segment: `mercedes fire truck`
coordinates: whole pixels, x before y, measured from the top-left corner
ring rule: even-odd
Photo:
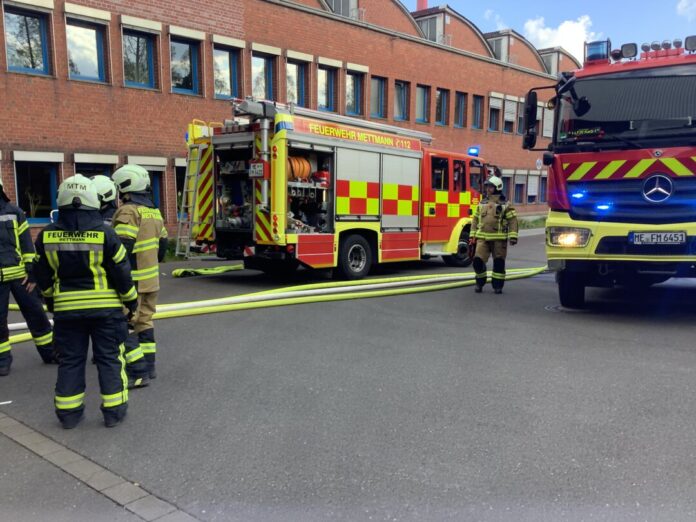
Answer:
[[[577,308],[585,306],[585,287],[646,286],[662,282],[672,277],[695,277],[696,271],[696,37],[643,45],[640,53],[636,44],[626,44],[612,51],[610,41],[585,43],[585,63],[580,70],[562,73],[556,86],[531,89],[526,98],[523,149],[544,150],[543,163],[548,166],[548,202],[550,209],[546,226],[546,250],[550,269],[556,271],[560,302],[565,307]],[[548,149],[536,149],[538,92],[553,88],[547,107],[554,110],[554,133]]]
[[[233,118],[217,125],[197,123],[189,126],[189,152],[185,189],[179,211],[178,253],[186,255],[191,242],[211,242],[219,257],[230,259],[244,258],[244,266],[272,273],[292,271],[300,265],[311,268],[334,268],[337,275],[349,279],[363,278],[375,264],[442,256],[447,265],[466,266],[471,263],[467,250],[473,204],[477,205],[487,166],[482,159],[469,154],[433,149],[430,134],[350,117],[249,99],[232,101]]]

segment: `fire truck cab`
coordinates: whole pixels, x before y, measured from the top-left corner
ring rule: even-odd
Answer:
[[[264,101],[234,100],[233,118],[218,126],[189,126],[190,141],[186,191],[183,196],[181,216],[179,240],[214,241],[218,257],[230,259],[243,258],[246,267],[271,272],[284,272],[302,265],[313,268],[335,268],[337,274],[346,279],[363,278],[376,263],[416,260],[440,255],[449,266],[468,266],[467,245],[473,205],[477,204],[486,167],[483,159],[462,153],[432,149],[430,134],[358,119]]]

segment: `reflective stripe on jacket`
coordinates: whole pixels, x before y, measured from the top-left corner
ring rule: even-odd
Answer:
[[[24,212],[20,209],[6,201],[0,199],[0,281],[10,281],[27,277],[27,265],[32,263],[35,257],[35,252],[28,225]]]
[[[472,220],[472,224],[471,228],[473,237],[486,241],[505,240],[518,238],[518,224],[516,211],[512,205],[508,203],[504,195],[500,194],[494,194],[482,200],[475,210]]]

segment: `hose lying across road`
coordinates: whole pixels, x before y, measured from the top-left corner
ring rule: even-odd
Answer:
[[[343,300],[383,297],[441,290],[470,286],[475,283],[475,273],[465,273],[443,274],[381,278],[353,281],[327,282],[285,287],[264,291],[215,299],[158,305],[154,319],[165,319],[215,313],[270,307]],[[546,267],[508,269],[506,277],[506,281],[532,277],[544,271]],[[10,343],[17,343],[32,339],[30,333],[22,333],[10,337]],[[14,323],[9,326],[11,331],[26,329],[26,323]],[[17,309],[15,304],[10,309]]]

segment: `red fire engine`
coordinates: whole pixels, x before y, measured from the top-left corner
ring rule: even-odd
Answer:
[[[186,185],[180,209],[179,253],[187,254],[191,240],[214,242],[218,257],[233,259],[243,257],[246,267],[272,272],[292,270],[301,265],[313,268],[333,268],[345,279],[363,278],[375,264],[442,256],[447,265],[466,266],[471,262],[466,252],[473,205],[477,204],[486,167],[483,159],[462,153],[441,151],[430,147],[430,134],[358,119],[263,101],[237,100],[233,104],[233,119],[217,126],[194,124],[189,127],[189,154]]]
[[[550,208],[546,229],[548,266],[556,271],[561,305],[568,307],[583,307],[586,286],[652,285],[674,277],[694,277],[696,271],[696,35],[687,39],[643,44],[640,55],[636,44],[627,44],[613,51],[609,41],[586,43],[583,69],[562,74],[557,86],[534,89],[526,97],[524,149],[534,149],[537,131],[537,91],[548,88],[556,91],[548,103],[548,108],[556,108],[553,140],[543,157],[543,163],[549,167],[548,200]]]

